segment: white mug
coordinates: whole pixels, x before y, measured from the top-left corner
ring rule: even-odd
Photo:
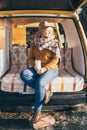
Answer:
[[[39,70],[40,68],[41,70],[41,60],[35,60],[35,64]]]

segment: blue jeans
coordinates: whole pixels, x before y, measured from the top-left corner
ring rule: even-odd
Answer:
[[[42,105],[45,97],[45,93],[46,91],[45,86],[49,83],[56,77],[58,76],[58,70],[52,68],[45,72],[39,75],[40,74],[36,74],[38,73],[33,69],[35,68],[31,67],[27,69],[22,71],[20,74],[20,77],[25,83],[26,84],[35,89],[35,107],[34,112],[37,113],[35,112],[40,112],[42,109]]]

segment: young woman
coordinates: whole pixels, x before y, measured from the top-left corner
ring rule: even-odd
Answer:
[[[31,121],[35,123],[36,122],[41,118],[41,114],[42,106],[44,102],[47,103],[49,101],[51,93],[50,91],[46,90],[45,86],[49,83],[56,77],[58,76],[58,63],[60,56],[59,45],[58,47],[59,42],[58,41],[55,37],[54,29],[54,25],[51,23],[49,23],[46,21],[39,23],[39,30],[36,34],[34,41],[31,45],[30,50],[29,59],[29,63],[31,67],[30,67],[27,69],[22,71],[20,74],[21,79],[28,85],[35,89],[35,106],[34,113],[32,117]],[[39,60],[39,64],[38,62],[37,60]],[[41,61],[41,66],[40,64]]]

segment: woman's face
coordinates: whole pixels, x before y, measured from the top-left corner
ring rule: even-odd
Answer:
[[[41,38],[46,38],[44,39],[49,38],[53,35],[53,28],[49,27],[41,31]]]
[[[50,31],[46,29],[42,31],[41,34],[43,38],[48,38],[50,35]]]

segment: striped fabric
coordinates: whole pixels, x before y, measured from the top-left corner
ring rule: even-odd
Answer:
[[[73,92],[71,91],[75,92],[73,91],[79,91],[83,89],[84,81],[84,80],[80,75],[79,77],[77,73],[77,76],[75,73],[75,77],[71,76],[69,73],[65,72],[63,73],[67,73],[65,74],[62,73],[62,76],[59,75],[59,76],[54,79],[51,83],[52,92]],[[49,87],[49,86],[50,85],[46,86]]]
[[[83,89],[84,81],[83,77],[81,76],[77,73],[75,71],[72,66],[72,49],[70,48],[66,48],[68,49],[61,49],[61,56],[60,65],[59,76],[54,79],[51,83],[46,86],[46,89],[48,89],[48,88],[52,90],[52,92],[70,92],[79,91]],[[11,56],[11,70],[2,78],[1,85],[1,90],[5,91],[14,92],[26,92],[31,94],[34,93],[34,89],[33,89],[30,87],[24,84],[24,83],[20,78],[19,74],[21,70],[25,69],[27,66],[28,57],[29,51],[27,54],[27,49],[23,47],[24,48],[20,47],[15,47],[17,48],[13,48],[13,50],[11,50],[12,55]]]
[[[2,78],[1,85],[1,90],[5,91],[18,92],[16,91],[20,92],[18,91],[24,91],[24,84],[22,80],[20,79],[19,75],[20,71],[21,71],[26,68],[27,68],[27,64],[28,60],[27,51],[26,47],[14,46],[15,47],[11,48],[11,68],[9,72]]]

